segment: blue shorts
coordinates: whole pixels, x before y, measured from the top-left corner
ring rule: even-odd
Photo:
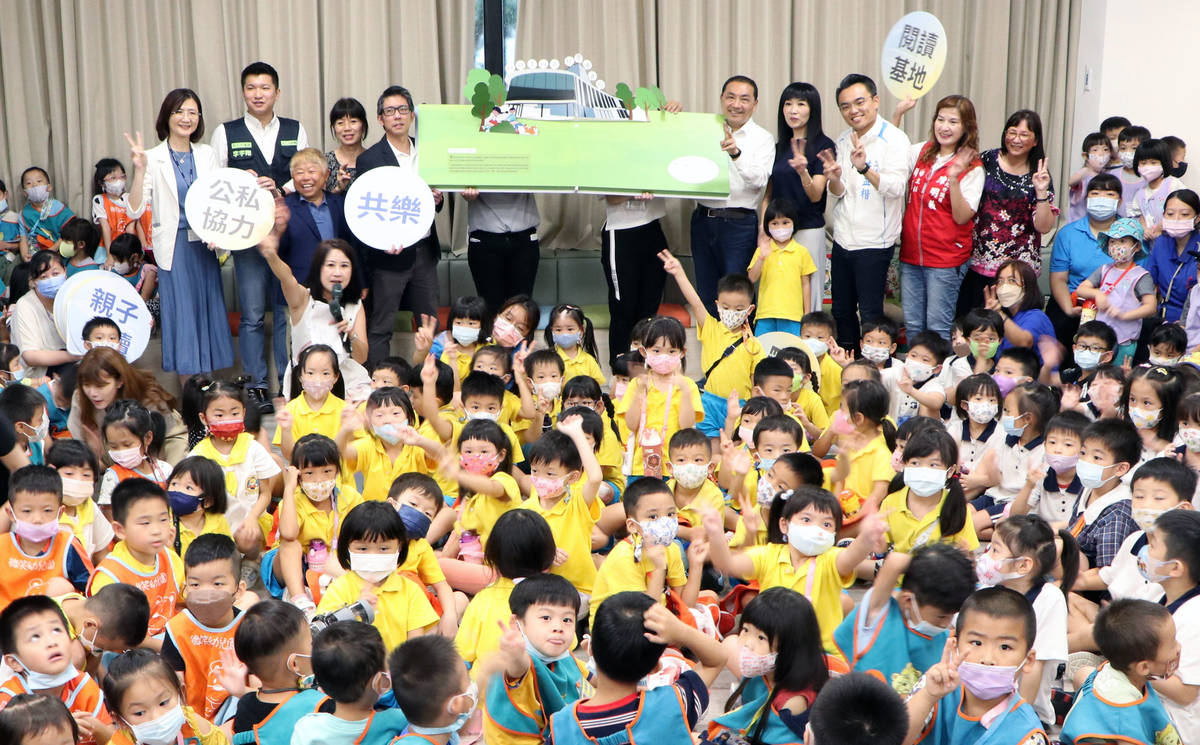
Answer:
[[[988,494],[984,494],[969,503],[978,511],[985,512],[994,519],[1002,513],[1009,504],[1006,502],[996,502],[994,498]]]
[[[799,337],[801,333],[801,322],[792,320],[772,318],[758,318],[755,324],[755,335],[758,336],[768,333],[775,332],[782,332],[791,334]]]
[[[704,419],[696,423],[695,428],[710,438],[718,438],[723,429],[727,410],[727,399],[705,391],[701,391],[701,402],[704,415]],[[739,399],[740,403],[744,402]]]
[[[273,566],[277,556],[278,548],[273,548],[262,555],[260,562],[260,577],[265,587],[272,597],[282,599],[286,598],[286,587],[273,571]]]

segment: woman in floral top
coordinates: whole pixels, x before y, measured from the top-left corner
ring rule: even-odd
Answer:
[[[1013,258],[1024,261],[1040,274],[1041,260],[1041,235],[1053,229],[1058,210],[1053,205],[1054,192],[1052,180],[1045,164],[1040,116],[1031,110],[1020,110],[1010,115],[1005,127],[1002,147],[981,154],[985,175],[985,181],[974,228],[972,254],[959,296],[957,313],[961,315],[984,305],[984,288],[991,284],[1000,266]]]

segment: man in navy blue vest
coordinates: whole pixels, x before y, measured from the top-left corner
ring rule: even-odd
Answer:
[[[241,72],[242,92],[247,112],[242,118],[226,122],[217,127],[210,141],[221,165],[251,171],[258,177],[259,186],[273,192],[282,190],[290,180],[289,165],[291,156],[308,146],[307,132],[297,120],[277,117],[274,108],[279,96],[278,73],[270,64],[254,61]],[[255,249],[233,252],[240,316],[238,346],[244,373],[249,377],[248,392],[250,403],[264,413],[272,411],[268,390],[270,385],[266,354],[265,315],[278,286],[266,262]],[[278,383],[286,367],[287,315],[273,314],[273,345]]]
[[[368,368],[389,355],[395,312],[399,308],[410,309],[416,318],[426,315],[437,318],[438,285],[437,266],[441,251],[434,225],[429,232],[415,244],[397,252],[366,248],[363,255],[365,271],[369,281],[370,312],[367,331],[369,345]],[[416,172],[418,153],[416,140],[408,134],[415,119],[415,110],[411,94],[402,86],[389,86],[380,96],[377,103],[378,120],[386,133],[382,139],[358,156],[356,163],[356,177],[376,167],[397,166]],[[439,212],[443,203],[442,192],[433,188],[435,204]]]

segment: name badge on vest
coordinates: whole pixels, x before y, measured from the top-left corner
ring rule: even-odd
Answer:
[[[231,156],[235,158],[252,157],[252,152],[253,142],[233,142],[229,144]]]
[[[290,140],[280,140],[280,147],[292,147],[294,148],[298,146],[298,140],[294,139]]]

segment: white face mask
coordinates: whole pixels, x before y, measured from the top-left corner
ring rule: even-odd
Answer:
[[[718,308],[719,321],[730,330],[737,330],[742,327],[750,313],[751,309],[748,308],[741,310]]]
[[[181,706],[177,705],[161,716],[156,719],[129,726],[137,742],[142,745],[173,745],[177,742],[184,724],[186,723],[186,717]]]
[[[914,359],[910,358],[905,360],[905,368],[911,380],[916,383],[920,384],[925,382],[933,376],[934,371],[934,367]]]
[[[107,194],[111,196],[119,196],[124,193],[126,186],[126,181],[123,179],[118,179],[116,180],[104,182],[104,188]]]
[[[770,228],[770,234],[777,243],[785,244],[791,240],[794,234],[793,230],[789,228]]]
[[[816,525],[789,525],[788,536],[789,545],[802,554],[809,556],[816,556],[822,554],[833,546],[835,539],[835,534]]]
[[[968,415],[971,420],[977,424],[985,424],[994,420],[998,411],[998,406],[995,402],[987,401],[968,401]]]
[[[887,360],[890,356],[890,349],[887,347],[880,347],[864,345],[861,348],[862,356],[872,362],[881,363]]]
[[[372,584],[381,582],[394,572],[398,565],[399,551],[389,553],[350,553],[350,570]]]
[[[63,670],[56,674],[49,674],[36,672],[18,658],[15,654],[9,655],[17,662],[24,671],[21,675],[27,688],[33,691],[43,690],[60,687],[73,680],[79,673],[72,664],[68,664]]]
[[[687,464],[672,465],[672,474],[679,485],[687,489],[695,489],[700,487],[705,481],[708,475],[709,464],[705,464],[687,463]]]

